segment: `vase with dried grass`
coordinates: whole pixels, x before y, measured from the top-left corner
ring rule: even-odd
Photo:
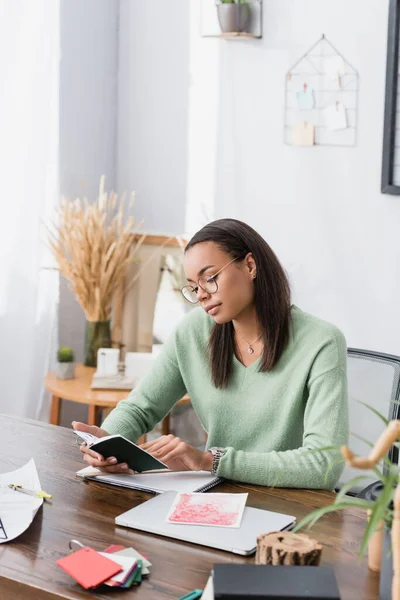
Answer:
[[[119,303],[123,294],[127,266],[133,261],[145,237],[134,230],[135,221],[133,216],[125,215],[125,201],[123,196],[120,200],[115,192],[106,193],[104,189],[105,176],[101,180],[97,202],[90,203],[87,198],[72,200],[62,198],[54,222],[47,227],[49,244],[60,272],[68,281],[86,317],[85,354],[84,365],[97,366],[97,352],[100,347],[111,347],[112,343],[110,326],[113,304],[117,299]],[[132,198],[128,210],[132,205]]]

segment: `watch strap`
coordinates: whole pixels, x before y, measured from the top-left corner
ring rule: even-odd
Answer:
[[[220,448],[214,447],[209,449],[213,457],[212,468],[211,473],[216,476],[219,465],[221,457],[226,453],[226,449],[224,448]]]

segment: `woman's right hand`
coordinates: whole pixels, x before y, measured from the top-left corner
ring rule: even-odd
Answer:
[[[117,459],[114,457],[110,457],[106,459],[101,455],[88,447],[84,442],[80,447],[80,451],[82,452],[84,461],[89,465],[108,473],[133,473],[126,463],[117,463]],[[89,433],[100,438],[110,435],[108,432],[96,426],[91,426],[84,423],[72,421],[72,426],[74,430]]]

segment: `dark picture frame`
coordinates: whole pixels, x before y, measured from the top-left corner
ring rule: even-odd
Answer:
[[[400,0],[390,0],[389,10],[388,27],[387,59],[386,74],[385,107],[383,144],[382,165],[382,174],[381,189],[382,193],[396,195],[400,195],[400,185],[395,185],[393,181],[394,177],[395,144],[396,140],[396,124],[397,102],[398,80],[399,56],[399,40]]]

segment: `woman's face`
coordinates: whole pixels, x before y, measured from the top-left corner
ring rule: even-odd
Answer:
[[[197,244],[188,250],[184,258],[184,269],[189,284],[197,288],[199,278],[203,276],[210,278],[221,269],[226,266],[215,278],[219,288],[216,292],[211,294],[198,287],[197,296],[200,305],[219,324],[226,323],[238,318],[241,313],[254,303],[254,278],[256,274],[256,265],[250,252],[244,260],[238,260],[228,264],[232,260],[232,256],[226,253],[212,242],[203,242]]]

